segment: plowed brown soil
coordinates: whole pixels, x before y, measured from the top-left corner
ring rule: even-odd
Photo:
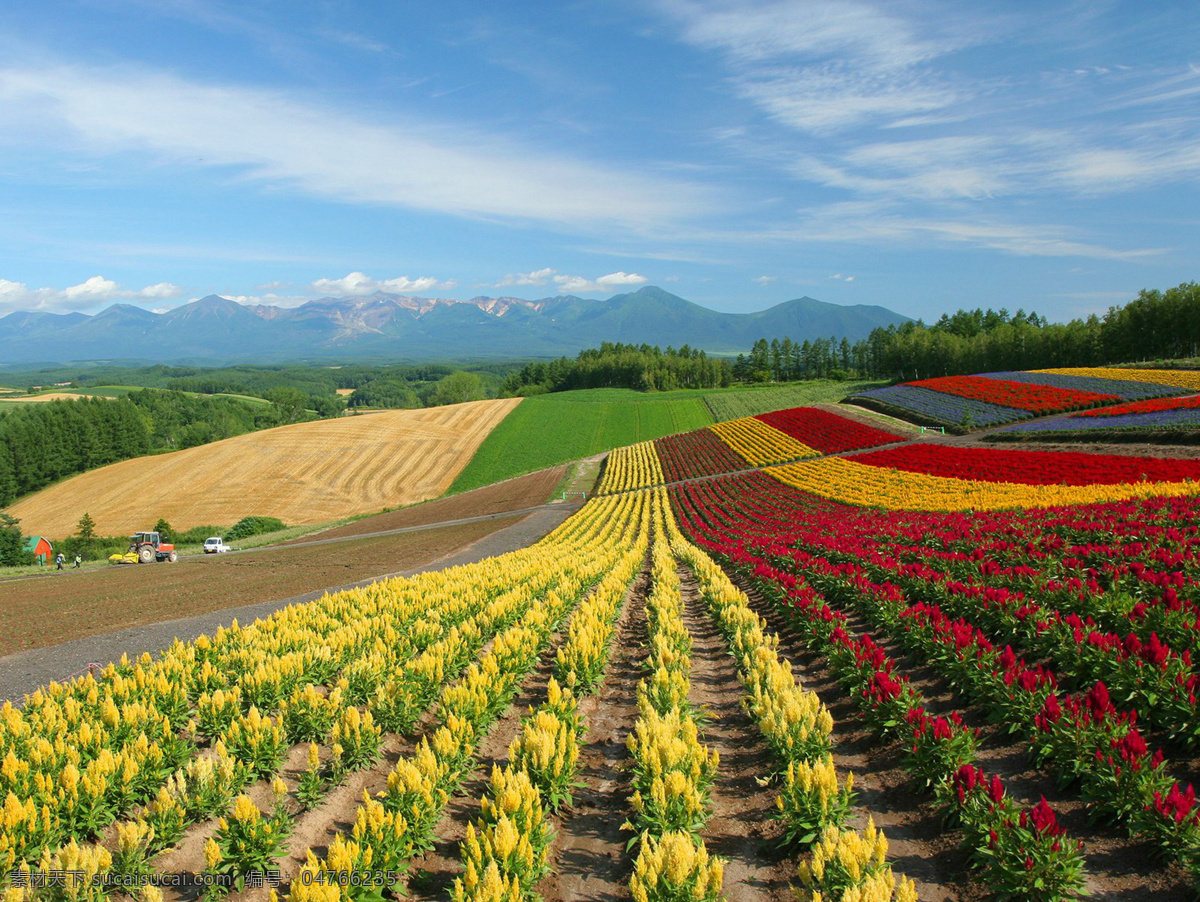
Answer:
[[[234,555],[219,555],[176,564],[129,565],[94,571],[57,574],[4,582],[0,594],[0,656],[31,648],[42,648],[123,628],[150,624],[350,584],[373,576],[419,568],[520,519],[512,517],[302,548],[274,548]]]

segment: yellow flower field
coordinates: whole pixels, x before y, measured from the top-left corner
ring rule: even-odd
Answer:
[[[956,511],[1032,507],[1048,507],[1160,496],[1200,495],[1200,485],[1187,482],[1148,482],[1075,486],[1047,485],[1040,486],[947,478],[866,465],[842,458],[825,458],[817,461],[803,461],[772,468],[765,471],[784,483],[819,496],[850,504],[891,509]]]
[[[816,456],[820,453],[754,417],[746,417],[712,425],[708,427],[736,452],[751,464],[762,465]]]
[[[1109,379],[1118,379],[1159,384],[1200,392],[1200,371],[1191,371],[1148,369],[1133,369],[1104,367],[1086,368],[1054,368],[1035,370],[1031,372]]]

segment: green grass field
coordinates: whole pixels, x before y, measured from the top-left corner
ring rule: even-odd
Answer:
[[[531,397],[521,402],[489,435],[448,491],[450,495],[636,442],[699,428],[714,422],[701,391],[642,393],[625,389],[600,389]]]
[[[776,410],[819,403],[836,403],[853,393],[890,384],[885,382],[813,380],[784,385],[742,386],[705,393],[704,398],[716,421],[721,422]]]

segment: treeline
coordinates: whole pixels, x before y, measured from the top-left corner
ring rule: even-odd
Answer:
[[[19,406],[0,417],[0,506],[9,504],[18,497],[41,488],[65,476],[150,452],[150,431],[146,418],[132,402],[83,398],[77,401],[57,401]]]
[[[501,396],[521,396],[589,388],[618,387],[647,391],[693,388],[717,388],[729,385],[734,377],[729,361],[710,357],[703,351],[686,346],[662,348],[646,344],[637,345],[605,342],[598,348],[581,351],[574,360],[563,357],[553,361],[532,363],[509,375],[501,386]]]
[[[874,330],[866,339],[855,342],[820,339],[795,343],[788,338],[758,341],[750,355],[740,355],[734,366],[735,379],[749,381],[860,377],[906,381],[940,376],[1066,366],[1083,366],[1200,356],[1200,283],[1191,282],[1164,291],[1142,290],[1136,299],[1101,316],[1092,315],[1057,325],[1034,313],[974,309],[945,314],[930,326],[920,320]]]
[[[314,414],[275,404],[254,404],[227,398],[197,397],[176,392],[143,390],[119,399],[84,398],[14,406],[0,417],[0,506],[61,479],[86,470],[158,451],[177,450],[294,421],[296,417],[314,419]]]
[[[494,393],[497,387],[495,379],[491,380],[491,386],[479,373],[463,371],[452,371],[438,377],[435,381],[412,380],[400,374],[391,373],[374,378],[358,386],[347,398],[347,407],[352,408],[396,408],[403,409],[439,406],[483,399]]]

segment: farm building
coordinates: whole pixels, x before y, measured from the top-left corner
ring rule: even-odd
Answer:
[[[32,552],[39,563],[44,564],[49,564],[53,557],[53,549],[49,540],[41,536],[31,536],[26,538],[25,543],[25,550]]]

